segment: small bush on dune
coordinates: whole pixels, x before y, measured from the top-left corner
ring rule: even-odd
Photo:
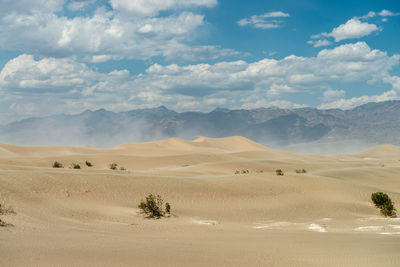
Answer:
[[[85,161],[86,166],[88,167],[92,167],[93,166],[91,162],[87,161]]]
[[[7,206],[4,201],[1,203],[0,204],[0,215],[16,214],[15,213],[15,212],[11,206]],[[13,226],[12,224],[9,224],[4,221],[0,219],[0,227]]]
[[[110,169],[113,170],[117,170],[118,164],[116,163],[111,163],[109,166]]]
[[[59,162],[55,161],[52,166],[54,168],[63,168],[63,164],[62,164]]]
[[[121,171],[125,171],[126,169],[126,168],[121,166],[120,169]]]
[[[0,219],[0,227],[4,227],[8,225],[7,223]]]
[[[15,212],[11,206],[7,206],[4,202],[2,203],[0,203],[0,215],[15,214]]]
[[[308,172],[304,169],[296,169],[295,172],[299,174],[303,173],[307,173]]]
[[[394,208],[394,204],[390,198],[386,193],[380,192],[374,192],[376,193],[372,193],[371,198],[372,202],[374,203],[375,207],[380,209],[381,214],[386,217],[395,217],[396,215],[396,209]]]
[[[149,218],[159,218],[165,216],[165,213],[170,214],[171,207],[169,203],[166,203],[165,208],[165,212],[163,209],[163,201],[160,195],[154,196],[156,195],[150,194],[146,197],[145,201],[142,200],[138,207],[139,208],[141,213],[146,215]]]
[[[284,174],[282,170],[280,169],[278,169],[274,172],[276,172],[276,175],[281,176],[285,175]]]
[[[71,165],[72,170],[73,169],[81,169],[81,166],[79,164],[73,163]]]

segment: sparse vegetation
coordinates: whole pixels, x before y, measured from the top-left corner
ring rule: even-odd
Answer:
[[[120,171],[126,171],[126,168],[121,166],[120,169]]]
[[[165,212],[163,209],[163,201],[160,195],[154,196],[156,195],[150,194],[146,197],[145,201],[142,200],[140,204],[138,206],[141,211],[141,213],[146,215],[147,218],[155,218],[159,219],[161,217],[165,216],[165,214],[170,214],[171,207],[168,201],[165,205]]]
[[[280,169],[278,169],[274,172],[276,172],[276,175],[281,176],[285,175],[284,174],[284,172]]]
[[[1,203],[0,204],[0,215],[16,214],[15,213],[15,212],[11,206],[6,205],[4,201]],[[0,219],[0,227],[12,226],[12,224],[7,223],[4,221]]]
[[[15,214],[15,212],[11,206],[7,206],[5,203],[5,202],[1,203],[0,204],[0,215]]]
[[[2,220],[0,218],[0,227],[6,227],[8,224]]]
[[[304,169],[296,169],[295,172],[299,174],[303,173],[307,173],[308,172]]]
[[[374,203],[375,207],[380,209],[381,214],[386,217],[395,217],[396,215],[396,209],[394,208],[394,204],[390,198],[386,193],[380,192],[374,192],[376,193],[372,193],[371,198],[372,202]]]
[[[91,162],[87,161],[85,161],[86,166],[88,167],[92,167],[93,166]]]
[[[72,169],[81,169],[81,166],[80,165],[76,163],[72,163],[71,166]]]
[[[55,161],[52,166],[54,168],[63,168],[63,164],[59,162]]]
[[[117,170],[118,166],[118,164],[116,163],[111,163],[109,166],[110,169],[113,170]]]
[[[249,172],[249,170],[239,170],[241,171],[237,170],[236,169],[235,174],[240,174],[240,173],[244,174],[248,174]]]

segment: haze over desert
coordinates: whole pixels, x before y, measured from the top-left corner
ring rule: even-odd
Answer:
[[[113,0],[0,0],[0,267],[74,267],[155,266],[186,267],[253,267],[400,267],[400,259],[400,189],[400,0],[394,0]]]
[[[400,262],[400,219],[382,217],[371,201],[371,193],[379,191],[388,193],[396,204],[400,202],[400,182],[398,175],[400,168],[400,148],[389,145],[379,146],[358,154],[341,155],[298,154],[270,149],[243,137],[211,138],[201,137],[193,141],[172,139],[143,143],[132,143],[105,150],[86,147],[26,147],[0,144],[0,196],[6,204],[12,206],[15,214],[4,215],[0,218],[13,226],[0,228],[0,265],[5,266],[294,266],[398,266]],[[139,213],[138,204],[148,193],[159,194],[172,206],[172,217],[149,220]],[[125,171],[109,170],[109,164],[114,162],[125,167]],[[54,161],[62,162],[66,168],[51,168]],[[68,168],[73,161],[83,167],[77,170]],[[282,169],[284,176],[276,176],[275,169]],[[307,173],[296,173],[295,169],[305,169]],[[84,161],[90,161],[94,167],[87,167]]]

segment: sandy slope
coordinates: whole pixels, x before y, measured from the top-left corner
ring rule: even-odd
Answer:
[[[15,227],[0,228],[0,266],[294,266],[400,266],[400,219],[383,219],[370,202],[370,193],[377,191],[387,191],[396,203],[400,203],[400,147],[382,146],[354,155],[301,155],[269,149],[242,137],[215,139],[202,137],[192,141],[172,139],[146,143],[126,144],[106,151],[87,147],[23,147],[0,144],[0,196],[16,210],[16,215],[0,216]],[[137,205],[147,193],[157,193],[172,204],[174,218],[149,220],[137,215]],[[50,168],[55,159],[68,167],[73,162],[84,165],[85,160],[91,161],[95,167],[79,170]],[[107,166],[114,161],[128,171],[110,171]],[[308,170],[307,174],[295,174],[294,169],[303,168]],[[279,168],[284,170],[285,176],[276,176],[274,171]],[[249,174],[234,174],[236,170],[249,170]]]

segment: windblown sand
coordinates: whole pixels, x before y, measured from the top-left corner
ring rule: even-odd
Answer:
[[[371,192],[382,191],[388,193],[396,204],[400,203],[400,147],[382,146],[355,155],[303,155],[269,149],[242,137],[214,139],[203,137],[193,141],[174,139],[146,143],[126,144],[106,151],[87,147],[23,147],[0,144],[0,196],[17,214],[0,216],[14,227],[0,227],[0,266],[400,266],[400,219],[382,217],[370,201]],[[174,216],[158,220],[146,219],[139,215],[137,205],[148,193],[159,194],[171,204]],[[114,162],[128,170],[108,170],[109,164]],[[56,169],[51,167],[54,161],[62,162],[66,168]],[[68,168],[73,161],[84,168],[76,171]],[[275,169],[283,169],[285,176],[276,176]],[[296,174],[295,169],[307,169],[306,174]],[[93,163],[92,169],[85,166],[85,159]]]

